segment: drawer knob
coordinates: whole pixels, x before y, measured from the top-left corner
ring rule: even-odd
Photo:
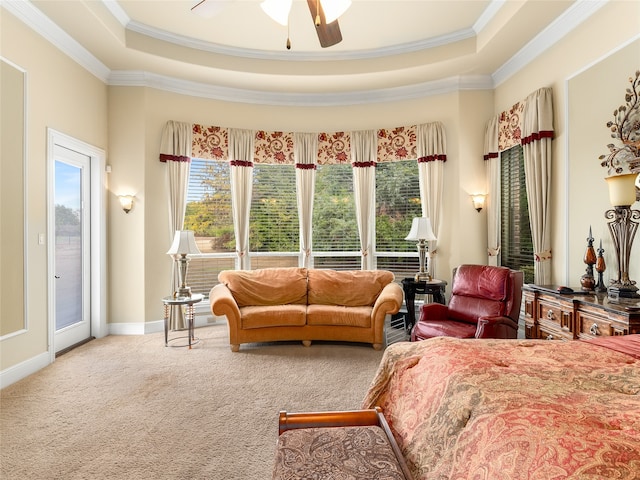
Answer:
[[[547,313],[547,318],[550,320],[554,320],[555,314],[554,316],[554,312],[551,310],[550,309]]]
[[[590,330],[589,328],[590,334],[595,336],[600,335],[598,325],[595,323],[593,323],[590,328]]]
[[[549,335],[548,335],[546,339],[549,340],[554,340],[554,336],[551,334]]]

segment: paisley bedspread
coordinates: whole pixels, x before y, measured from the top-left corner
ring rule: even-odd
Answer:
[[[362,406],[366,408],[381,406],[415,479],[605,479],[640,479],[640,358],[585,341],[507,340],[463,340],[441,337],[414,343],[397,343],[388,347]]]

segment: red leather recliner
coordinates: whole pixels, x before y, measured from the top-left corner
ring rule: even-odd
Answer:
[[[439,336],[447,336],[461,338],[517,338],[519,316],[521,305],[523,278],[523,272],[515,271],[505,267],[499,267],[476,265],[460,265],[453,273],[451,297],[448,306],[436,303],[425,304],[421,307],[420,318],[411,331],[411,342]]]

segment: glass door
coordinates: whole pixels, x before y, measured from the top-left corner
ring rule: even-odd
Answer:
[[[56,144],[54,153],[55,157],[55,191],[54,195],[55,255],[54,267],[55,289],[55,353],[87,340],[91,336],[90,307],[90,200],[90,157],[60,146]]]

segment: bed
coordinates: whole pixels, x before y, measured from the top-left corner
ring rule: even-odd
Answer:
[[[414,343],[397,343],[388,347],[364,401],[363,408],[381,407],[414,479],[600,479],[604,478],[640,479],[640,334],[589,341],[503,340],[459,339],[440,337]]]

